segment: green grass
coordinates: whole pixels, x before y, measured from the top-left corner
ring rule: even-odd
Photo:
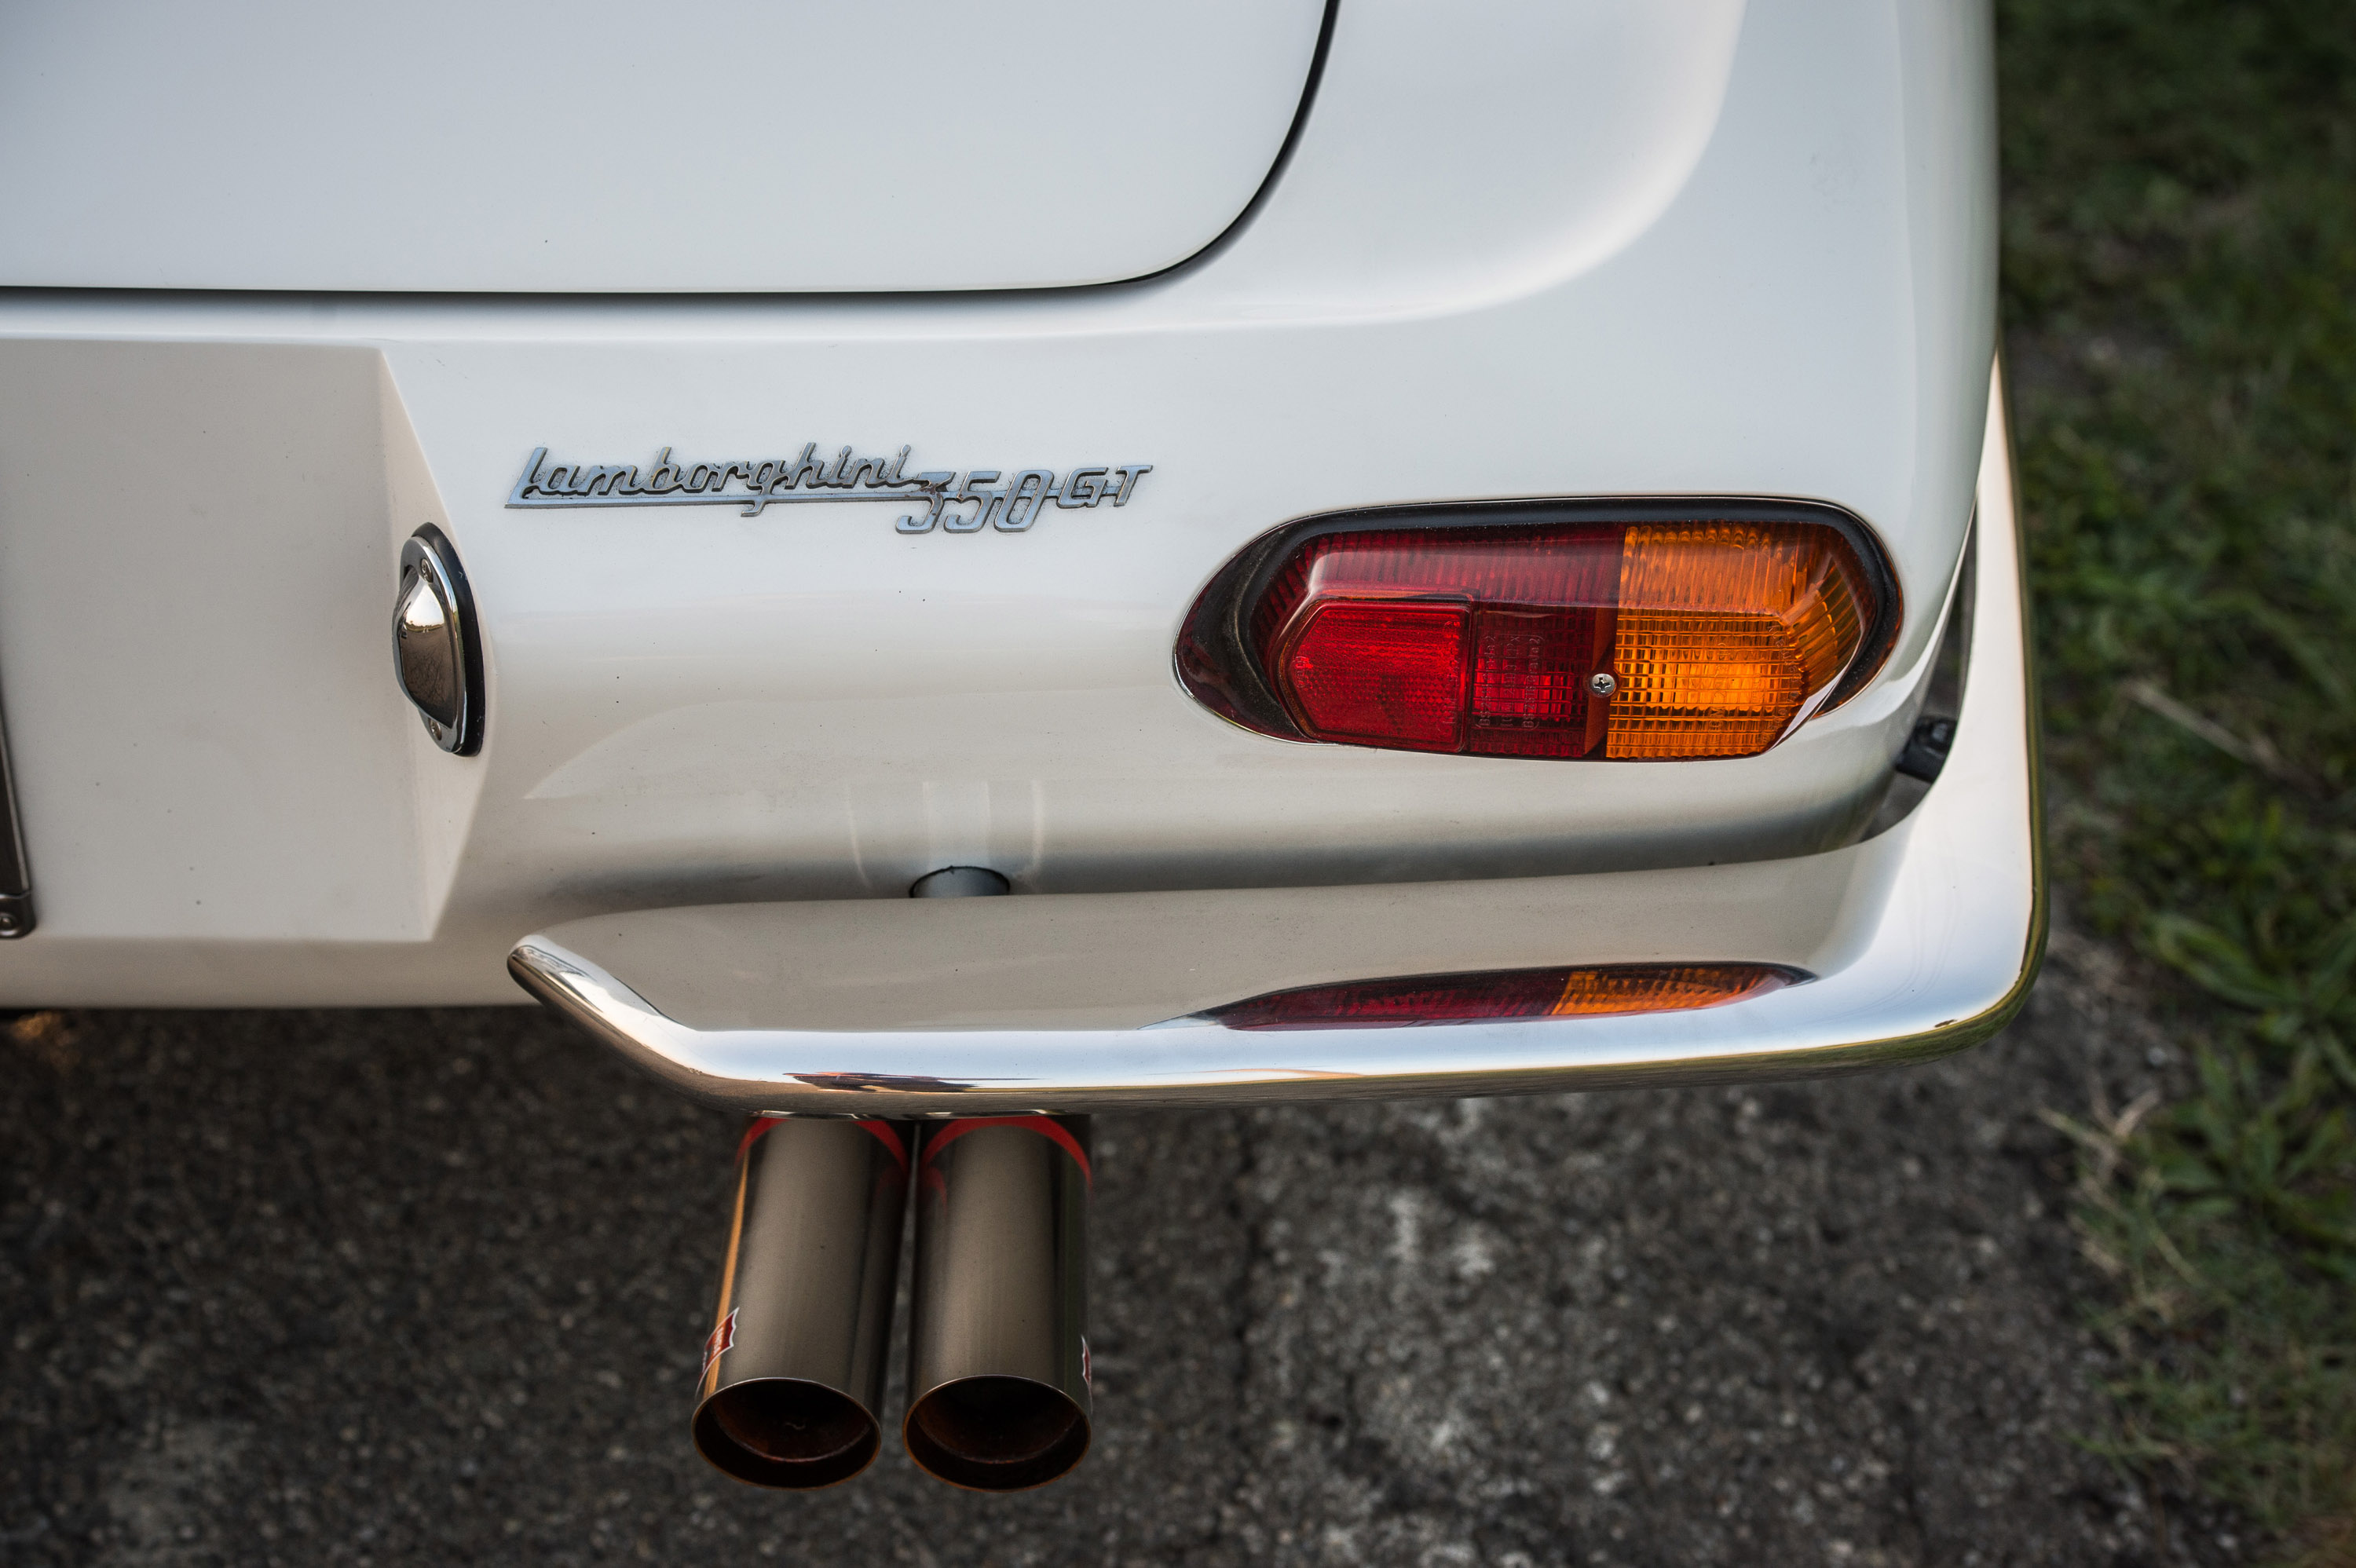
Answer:
[[[2190,1097],[2082,1125],[2085,1234],[2117,1290],[2101,1317],[2126,1358],[2113,1450],[2136,1466],[2169,1467],[2278,1533],[2287,1558],[2356,1563],[2356,4],[2346,0],[2000,0],[2005,209],[2004,296],[2052,772],[2054,866],[2079,919],[2127,938],[2180,979],[2179,1017],[2201,1068]]]

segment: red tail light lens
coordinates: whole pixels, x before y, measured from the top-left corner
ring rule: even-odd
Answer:
[[[1749,964],[1695,964],[1555,967],[1388,978],[1279,991],[1211,1010],[1206,1016],[1234,1029],[1269,1029],[1405,1027],[1511,1019],[1703,1009],[1761,995],[1808,979],[1804,973],[1777,965]]]
[[[1378,530],[1330,534],[1307,540],[1282,564],[1253,613],[1261,658],[1303,734],[1312,739],[1437,751],[1538,756],[1585,756],[1594,750],[1606,706],[1590,688],[1592,674],[1609,665],[1621,528],[1570,528],[1522,530],[1465,529]],[[1428,618],[1414,650],[1418,677],[1414,740],[1373,723],[1387,714],[1342,708],[1332,700],[1354,666],[1373,674],[1371,695],[1387,696],[1398,683],[1332,625],[1346,626],[1378,605],[1385,615],[1416,614]],[[1444,690],[1446,710],[1435,713],[1432,699]],[[1305,663],[1317,678],[1303,680]]]
[[[1205,705],[1252,728],[1290,738],[1398,749],[1527,757],[1646,760],[1754,755],[1857,688],[1879,664],[1896,628],[1896,589],[1858,527],[1774,516],[1489,524],[1494,508],[1463,526],[1376,527],[1355,523],[1299,527],[1238,559],[1198,602],[1179,650],[1180,677]]]
[[[1464,698],[1466,632],[1471,616],[1461,604],[1328,602],[1301,618],[1280,651],[1281,680],[1303,710],[1314,715],[1312,731],[1319,738],[1422,750],[1457,751]]]

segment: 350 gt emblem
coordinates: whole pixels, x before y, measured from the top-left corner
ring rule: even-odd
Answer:
[[[1001,470],[927,471],[903,477],[909,446],[890,458],[857,455],[846,445],[830,461],[818,458],[814,443],[807,443],[797,459],[679,464],[665,446],[648,466],[549,463],[547,447],[535,449],[506,505],[518,508],[737,505],[744,517],[757,517],[769,506],[831,502],[897,502],[916,507],[897,518],[898,532],[973,533],[989,527],[1010,533],[1028,530],[1049,502],[1064,510],[1127,505],[1151,464],[1135,464],[1072,469],[1059,483],[1055,471],[1033,468],[1003,475]]]

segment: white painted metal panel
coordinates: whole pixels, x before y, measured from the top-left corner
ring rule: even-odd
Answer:
[[[1300,103],[1323,8],[1319,0],[1191,0],[1183,5],[1066,0],[977,6],[950,0],[671,0],[659,6],[612,0],[423,0],[361,5],[256,0],[198,5],[136,0],[0,5],[0,283],[142,288],[543,292],[942,290],[1090,283],[1148,273],[1183,261],[1228,227],[1263,183]]]
[[[1366,120],[1312,112],[1291,169],[1228,246],[1166,277],[1120,289],[901,299],[526,300],[13,293],[0,299],[0,375],[16,377],[0,444],[0,667],[13,732],[43,928],[0,951],[0,997],[14,1001],[455,1001],[515,996],[499,960],[520,933],[604,911],[732,901],[897,898],[915,876],[953,861],[999,866],[1026,896],[1582,875],[1803,854],[1834,841],[1880,783],[1910,722],[1970,510],[1993,342],[1987,13],[1939,0],[1751,0],[1701,150],[1666,200],[1641,180],[1603,230],[1509,209],[1449,248],[1408,240],[1452,199],[1438,181],[1402,184],[1389,210],[1362,169],[1344,202],[1292,176],[1346,165]],[[1869,690],[1762,757],[1651,766],[1430,755],[1289,744],[1227,726],[1185,697],[1170,670],[1174,631],[1199,586],[1248,539],[1304,512],[1430,499],[1646,494],[1785,494],[1845,505],[1886,541],[1909,608],[1901,645]],[[516,511],[504,503],[534,446],[599,463],[789,456],[806,442],[916,453],[911,469],[1155,464],[1129,507],[1057,514],[1024,534],[897,535],[890,507]],[[187,692],[187,618],[82,611],[98,588],[167,607],[173,584],[243,557],[267,580],[242,605],[247,710],[298,717],[333,767],[217,765],[209,732],[161,724],[155,837],[127,836],[79,780],[126,714],[153,715]],[[478,759],[435,752],[393,694],[384,640],[397,537],[431,519],[455,539],[480,597],[490,664],[490,733]],[[148,914],[146,847],[199,840],[222,873],[324,878],[348,857],[374,912],[343,924],[183,908],[168,927]],[[172,345],[203,366],[148,395],[123,428],[42,412],[113,339]],[[1455,10],[1367,4],[1334,72],[1447,52]],[[1434,128],[1486,126],[1462,152],[1480,179],[1539,177],[1512,125],[1472,113],[1476,71],[1413,110]],[[308,361],[380,356],[382,390],[304,414]],[[365,562],[320,551],[358,517],[371,532]],[[121,520],[165,496],[192,525]],[[120,708],[73,707],[98,667]],[[191,562],[184,526],[217,555]]]
[[[143,940],[403,942],[431,935],[480,776],[431,765],[439,755],[387,681],[388,591],[401,539],[439,509],[378,355],[365,348],[215,347],[184,343],[0,343],[0,579],[16,680],[6,715],[12,741],[48,759],[16,774],[20,805],[49,824],[41,851],[60,872],[40,901],[45,929]]]

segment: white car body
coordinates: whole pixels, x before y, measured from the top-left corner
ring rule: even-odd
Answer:
[[[2018,1003],[2042,943],[2033,751],[1994,347],[1994,87],[1987,8],[1946,0],[1573,0],[1558,5],[1280,0],[1108,10],[1030,1],[985,25],[958,7],[690,5],[647,16],[505,1],[463,8],[19,6],[0,27],[0,665],[9,762],[38,926],[0,950],[0,997],[14,1005],[370,1005],[518,1001],[517,973],[674,1082],[746,1109],[1064,1107],[1349,1093],[1454,1093],[1851,1065],[1968,1044]],[[1904,607],[1896,644],[1863,691],[1757,757],[1645,764],[1421,754],[1272,740],[1211,714],[1173,676],[1179,623],[1225,561],[1290,518],[1398,503],[1654,496],[1804,497],[1847,508],[1880,541]],[[1792,965],[1814,981],[1706,1012],[1259,1037],[1198,1020],[1205,1008],[1290,986],[1448,970],[1719,957]],[[790,461],[809,445],[965,475],[1130,467],[1124,505],[1042,509],[1027,529],[905,533],[875,505],[517,507],[533,465]],[[478,756],[437,747],[390,677],[385,626],[403,539],[431,523],[455,543],[481,616],[487,721]],[[1910,814],[1876,820],[1969,568],[1977,589],[1965,703],[1947,769]],[[999,870],[1016,897],[910,901],[915,880],[950,865]]]

